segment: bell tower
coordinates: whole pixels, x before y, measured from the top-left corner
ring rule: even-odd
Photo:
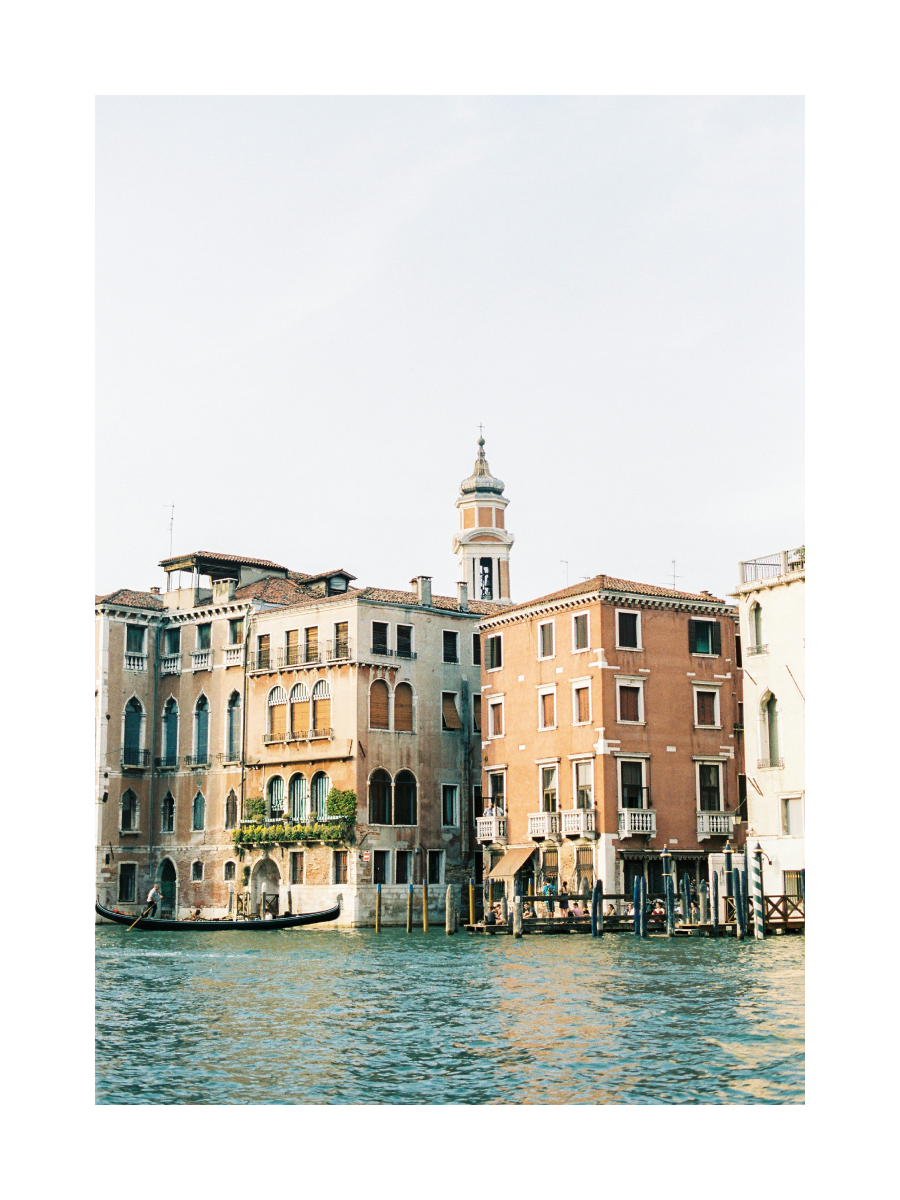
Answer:
[[[482,436],[478,440],[478,453],[473,474],[462,482],[456,505],[460,513],[460,527],[453,540],[453,549],[459,561],[459,580],[468,584],[469,598],[476,600],[487,600],[502,604],[511,604],[509,572],[509,553],[515,537],[506,530],[505,513],[508,501],[503,495],[505,483],[491,474],[484,452],[485,441]]]

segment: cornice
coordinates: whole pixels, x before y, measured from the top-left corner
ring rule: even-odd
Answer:
[[[738,610],[733,606],[723,602],[709,601],[682,600],[672,597],[651,596],[603,589],[559,600],[517,609],[513,612],[482,618],[480,623],[482,630],[509,625],[538,616],[575,609],[580,609],[594,603],[605,603],[617,606],[630,606],[643,609],[653,609],[711,614],[738,619]]]

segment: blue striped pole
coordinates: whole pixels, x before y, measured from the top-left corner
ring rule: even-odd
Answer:
[[[604,921],[603,904],[604,898],[603,881],[598,879],[597,884],[597,936],[602,936],[604,932]]]
[[[646,879],[642,876],[640,880],[641,889],[641,937],[648,937],[647,920],[647,888]]]
[[[745,920],[745,914],[743,906],[743,899],[739,868],[733,868],[733,890],[735,913],[736,935],[739,940],[743,940],[746,931]]]
[[[763,852],[761,846],[757,841],[753,854],[753,895],[754,917],[754,934],[756,939],[765,939],[765,905],[763,885],[763,873],[762,862]]]
[[[711,875],[712,905],[712,937],[719,937],[719,902],[718,873],[714,868]]]
[[[699,920],[701,925],[708,924],[710,919],[709,906],[709,886],[704,879],[701,883],[699,889]]]
[[[594,937],[598,936],[597,923],[598,893],[599,884],[595,882],[592,892],[590,910],[591,936]]]
[[[675,890],[671,874],[665,874],[663,877],[664,884],[666,919],[666,931],[667,937],[674,937],[675,931]]]
[[[634,923],[634,933],[636,937],[641,937],[640,905],[641,895],[640,882],[637,875],[634,880],[633,895]]]
[[[732,896],[732,860],[733,852],[729,842],[726,842],[723,853],[725,857],[725,897],[728,898]]]
[[[686,871],[683,875],[681,891],[682,895],[682,924],[691,924],[690,901],[690,883],[688,875]]]

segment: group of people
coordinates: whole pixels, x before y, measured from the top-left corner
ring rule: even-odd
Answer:
[[[493,805],[489,799],[484,808],[483,816],[487,818],[501,818],[505,816],[505,813],[503,809],[500,805]]]

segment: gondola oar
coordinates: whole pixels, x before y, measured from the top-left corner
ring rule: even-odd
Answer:
[[[132,929],[145,917],[150,913],[151,909],[155,908],[155,901],[141,914],[139,916],[132,925],[130,925],[126,931],[130,931]]]

